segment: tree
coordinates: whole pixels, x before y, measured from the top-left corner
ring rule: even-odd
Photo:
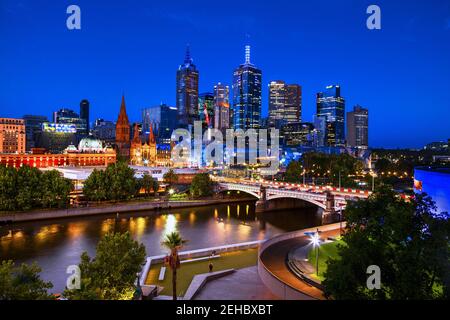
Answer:
[[[96,257],[91,259],[85,251],[81,256],[81,261],[79,265],[81,273],[81,289],[77,290],[64,290],[64,296],[70,299],[77,300],[91,299],[104,300],[131,300],[136,289],[134,284],[138,274],[144,262],[146,254],[144,245],[140,244],[133,240],[129,232],[121,234],[119,233],[108,233],[99,242],[96,249]]]
[[[54,286],[49,282],[45,282],[40,278],[39,273],[41,272],[41,268],[35,263],[31,264],[32,265],[23,264],[18,267],[15,267],[12,260],[0,262],[0,300],[44,300],[53,299],[53,296],[46,291]]]
[[[175,171],[171,169],[163,175],[163,180],[170,185],[176,184],[177,183],[179,179],[178,175],[174,172]]]
[[[387,186],[381,186],[369,199],[349,203],[346,210],[347,225],[343,238],[344,244],[338,247],[339,259],[333,259],[328,262],[328,266],[323,283],[326,296],[338,299],[422,299],[449,298],[450,280],[449,247],[450,225],[450,216],[446,213],[435,213],[436,208],[431,198],[425,195],[418,194],[411,201],[407,202],[402,199]],[[369,290],[366,285],[368,276],[366,272],[370,265],[378,265],[381,270],[381,290]]]
[[[188,241],[183,239],[178,232],[172,232],[166,236],[162,244],[164,246],[170,250],[170,254],[166,262],[172,270],[172,282],[173,296],[173,300],[177,300],[177,269],[180,268],[180,261],[178,253],[180,248]]]
[[[288,166],[286,170],[285,176],[285,180],[288,182],[299,182],[302,178],[303,172],[303,168],[302,164],[298,161],[291,161]]]
[[[159,188],[159,184],[158,181],[148,174],[146,172],[142,177],[139,182],[140,186],[141,187],[145,190],[145,194],[148,195],[149,195],[152,190],[155,196],[156,196],[157,193]]]
[[[69,195],[73,188],[72,182],[68,179],[62,177],[60,173],[55,170],[51,170],[43,173],[41,177],[42,193],[42,206],[46,208],[65,208],[69,203]]]
[[[195,176],[190,186],[190,192],[193,197],[197,197],[208,196],[212,194],[213,192],[214,187],[214,183],[210,178],[209,174],[207,173],[202,173],[195,175]]]
[[[127,200],[135,196],[139,190],[139,184],[137,180],[134,176],[134,170],[128,167],[127,163],[119,162],[115,164],[111,164],[103,171],[94,169],[90,176],[85,181],[83,189],[83,193],[88,200],[96,201],[113,200]]]
[[[22,211],[37,208],[49,208],[56,207],[60,208],[65,207],[69,204],[69,196],[73,187],[71,181],[61,176],[59,172],[54,170],[43,172],[38,169],[27,166],[23,166],[18,169],[2,166],[0,166],[0,210],[11,211],[18,210]]]

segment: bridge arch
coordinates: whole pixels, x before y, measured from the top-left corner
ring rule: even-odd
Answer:
[[[261,197],[259,193],[259,191],[254,190],[251,188],[247,188],[237,185],[228,185],[224,186],[220,185],[219,188],[219,192],[233,191],[237,191],[249,194],[249,195],[253,196],[258,199],[262,198]]]
[[[266,200],[268,201],[278,199],[292,199],[301,200],[306,202],[317,206],[323,209],[326,209],[326,205],[325,204],[313,199],[310,199],[306,197],[297,196],[281,195],[268,195]]]

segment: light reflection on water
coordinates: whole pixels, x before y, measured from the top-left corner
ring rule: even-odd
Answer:
[[[64,288],[66,277],[66,269],[69,265],[78,264],[81,253],[86,250],[91,257],[95,254],[95,248],[99,239],[108,232],[122,232],[129,231],[135,239],[145,245],[148,255],[157,255],[165,253],[166,249],[161,246],[162,239],[168,234],[174,231],[179,231],[183,237],[189,240],[183,249],[188,250],[255,240],[261,240],[283,232],[314,226],[320,224],[320,217],[314,208],[293,209],[261,214],[256,214],[254,208],[254,202],[174,210],[158,216],[153,212],[145,212],[122,214],[118,216],[111,214],[107,215],[21,223],[12,226],[0,227],[0,259],[13,259],[16,263],[37,261],[43,270],[41,274],[43,279],[52,281],[54,285],[53,292],[61,292]]]

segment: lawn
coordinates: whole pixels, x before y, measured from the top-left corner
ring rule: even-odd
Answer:
[[[257,265],[257,260],[258,248],[253,249],[243,250],[220,254],[220,257],[209,260],[197,261],[195,262],[183,263],[177,273],[177,296],[183,296],[195,275],[209,272],[209,263],[212,262],[214,267],[212,271],[217,271],[229,269],[238,269]],[[160,295],[172,295],[172,272],[169,267],[166,270],[163,282],[158,280],[160,270],[163,265],[160,263],[154,265],[152,264],[146,280],[146,284],[158,285],[164,287],[164,288]]]
[[[324,279],[323,275],[327,268],[326,261],[331,258],[335,259],[338,258],[337,249],[338,244],[344,244],[339,240],[333,242],[324,244],[319,247],[319,275],[314,274],[313,276],[317,277],[319,280],[323,281]],[[308,259],[311,264],[316,268],[316,249],[312,249],[308,254]]]

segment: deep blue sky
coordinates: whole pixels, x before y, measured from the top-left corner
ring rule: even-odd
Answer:
[[[303,121],[311,121],[315,108],[315,94],[329,84],[340,84],[348,111],[357,103],[370,109],[370,146],[399,147],[420,147],[429,141],[450,139],[450,0],[345,1],[244,0],[210,1],[157,1],[31,0],[0,0],[0,116],[20,117],[25,114],[41,114],[51,116],[52,111],[62,107],[78,109],[79,101],[86,97],[91,103],[91,120],[100,117],[116,121],[122,93],[125,92],[129,116],[132,121],[139,121],[141,107],[165,103],[175,105],[175,72],[184,57],[185,46],[189,42],[194,62],[200,71],[200,91],[211,91],[215,82],[231,84],[232,72],[244,59],[244,45],[248,33],[252,47],[252,60],[263,72],[263,113],[267,114],[267,85],[270,80],[280,79],[303,85]],[[372,32],[366,28],[366,7],[377,3],[382,9],[382,30]],[[77,32],[66,29],[66,7],[74,3],[81,7],[82,29]]]

